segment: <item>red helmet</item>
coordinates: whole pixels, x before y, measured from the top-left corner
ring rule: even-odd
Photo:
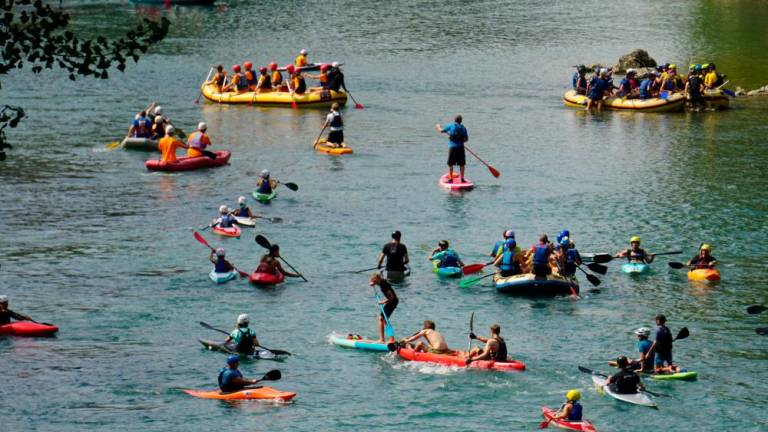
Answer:
[[[295,69],[294,65],[290,64],[288,65],[287,65],[285,69],[290,73],[293,73]]]
[[[278,67],[276,63],[274,62],[270,63],[269,66],[270,70],[274,71],[277,70],[277,66]]]
[[[245,70],[249,70],[252,69],[253,65],[252,62],[248,61],[244,62],[244,64]]]
[[[265,74],[267,73],[267,69],[266,67],[262,67],[258,70],[260,70],[260,73]]]
[[[322,66],[321,64],[320,71],[322,72],[326,72],[329,66],[327,64],[323,64]]]
[[[236,73],[241,71],[241,69],[240,65],[233,65],[232,68],[233,71],[236,72]]]

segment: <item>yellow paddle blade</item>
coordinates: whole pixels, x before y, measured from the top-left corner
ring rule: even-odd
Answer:
[[[120,146],[121,143],[117,141],[114,141],[107,144],[106,147],[107,150],[112,150]]]

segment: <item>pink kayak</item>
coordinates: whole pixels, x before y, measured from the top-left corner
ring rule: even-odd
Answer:
[[[541,408],[543,416],[546,420],[560,428],[569,430],[573,430],[587,432],[596,432],[596,430],[590,422],[586,420],[578,421],[556,420],[552,420],[552,417],[557,414],[557,410],[542,406]]]
[[[37,323],[30,321],[17,321],[8,324],[0,325],[0,335],[26,336],[30,337],[51,336],[55,334],[59,329],[58,327],[50,324],[42,323]]]
[[[454,173],[453,176],[452,181],[449,180],[449,176],[447,173],[440,177],[439,185],[452,191],[469,190],[473,189],[474,185],[471,180],[465,177],[464,182],[460,182],[460,176],[458,173]]]
[[[212,227],[212,231],[216,234],[227,237],[240,237],[242,231],[240,227],[236,225],[232,226],[233,227],[224,228],[216,226]]]
[[[282,283],[285,279],[285,275],[281,273],[275,274],[263,272],[254,271],[249,277],[249,281],[255,285],[266,286],[274,285]]]
[[[166,162],[156,159],[151,159],[145,162],[145,166],[148,170],[155,171],[163,171],[172,172],[185,171],[218,166],[227,164],[231,154],[229,151],[215,151],[216,159],[212,159],[206,156],[196,157],[179,157],[176,162]]]

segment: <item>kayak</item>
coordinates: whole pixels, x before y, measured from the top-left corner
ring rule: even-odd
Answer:
[[[574,277],[566,277],[554,274],[543,276],[536,276],[530,272],[524,274],[502,277],[498,274],[494,275],[493,279],[496,290],[500,293],[533,296],[545,296],[574,295],[579,293],[579,285],[578,280]]]
[[[697,379],[698,373],[694,371],[686,371],[670,374],[647,374],[651,379],[658,380],[693,380]]]
[[[205,156],[197,157],[179,157],[176,162],[166,162],[156,159],[151,159],[145,162],[145,167],[151,171],[158,171],[175,172],[192,170],[211,167],[221,166],[227,164],[231,156],[230,151],[216,151],[216,160]]]
[[[650,265],[643,263],[624,263],[621,267],[621,272],[628,274],[642,274],[650,272]]]
[[[239,238],[242,232],[241,228],[236,225],[231,226],[233,227],[224,228],[217,226],[212,226],[212,231],[216,234],[226,237],[232,237]]]
[[[267,350],[257,350],[250,354],[245,354],[237,352],[234,345],[220,342],[202,339],[198,339],[201,344],[207,349],[211,351],[219,351],[228,354],[236,354],[243,358],[246,358],[256,360],[260,359],[275,360],[282,360],[285,356],[281,354],[275,354]]]
[[[272,400],[289,401],[295,397],[296,393],[277,390],[269,387],[255,387],[234,392],[224,393],[218,390],[207,391],[201,390],[182,390],[186,393],[195,397],[207,399],[230,400]]]
[[[237,272],[233,270],[229,272],[225,273],[218,273],[213,270],[209,273],[209,278],[214,282],[218,284],[222,284],[237,278],[238,274]]]
[[[674,93],[664,98],[660,97],[644,99],[630,99],[613,96],[604,99],[603,105],[606,110],[613,110],[635,112],[653,112],[655,113],[681,111],[685,103],[685,96],[681,93]],[[564,105],[569,107],[584,108],[587,104],[587,96],[578,94],[575,90],[570,90],[565,93],[563,97]]]
[[[709,90],[705,90],[702,94],[702,100],[704,103],[706,108],[718,110],[723,109],[727,109],[729,106],[729,96],[721,89],[713,89]]]
[[[253,191],[252,196],[258,201],[262,203],[268,203],[273,199],[276,197],[277,193],[274,189],[272,192],[268,194],[262,193],[255,191]]]
[[[369,339],[359,335],[353,334],[342,334],[332,333],[328,340],[334,345],[342,347],[362,350],[384,352],[388,352],[388,348],[386,343],[381,343],[375,340]]]
[[[284,274],[280,273],[278,275],[270,274],[272,273],[258,272],[254,271],[249,278],[249,282],[254,283],[252,284],[263,286],[267,286],[279,284],[283,282],[285,278]]]
[[[0,325],[0,335],[7,335],[27,337],[35,337],[52,336],[60,329],[57,326],[45,323],[37,323],[30,321],[16,321],[8,324]]]
[[[440,262],[439,260],[433,260],[433,273],[437,274],[439,277],[452,278],[459,278],[463,276],[462,268],[458,267],[438,267]]]
[[[611,391],[610,386],[604,385],[608,378],[592,375],[592,380],[596,387],[599,393],[606,393],[610,396],[618,400],[629,403],[634,404],[651,407],[657,407],[656,403],[652,400],[648,394],[644,392],[640,392],[632,394],[622,394]]]
[[[337,147],[333,145],[328,145],[326,138],[321,138],[314,144],[314,149],[319,152],[337,156],[340,155],[353,153],[353,150],[344,143],[341,144],[341,147]]]
[[[456,191],[469,190],[473,189],[474,185],[470,179],[466,177],[464,182],[460,182],[459,178],[460,174],[456,173],[453,173],[453,177],[449,180],[449,174],[447,173],[440,177],[439,181],[439,185],[452,191]],[[454,180],[456,181],[449,181]]]
[[[542,414],[546,420],[550,421],[550,425],[554,424],[558,427],[563,429],[587,432],[596,432],[596,430],[592,423],[586,420],[578,421],[571,421],[559,419],[551,420],[553,416],[557,414],[558,410],[549,408],[545,406],[541,406]]]
[[[412,349],[399,347],[397,350],[398,355],[405,360],[419,362],[425,362],[462,368],[481,369],[503,371],[521,371],[525,370],[525,364],[515,360],[500,362],[489,360],[480,360],[474,361],[468,364],[454,352],[446,354],[442,354],[419,352]]]
[[[687,275],[688,279],[694,281],[711,281],[709,282],[720,281],[721,277],[720,271],[716,269],[695,269],[688,272]]]
[[[254,218],[253,218],[234,216],[235,219],[237,224],[242,226],[249,227],[254,227],[256,223]]]
[[[127,137],[123,139],[120,145],[125,149],[129,150],[146,151],[159,151],[158,144],[159,140],[154,140],[147,138],[143,138]]]
[[[346,104],[348,96],[346,92],[342,91],[326,90],[319,87],[311,87],[303,94],[293,94],[288,91],[268,91],[257,93],[252,91],[241,93],[229,91],[221,93],[215,84],[201,85],[201,93],[208,101],[224,104],[243,104],[259,106],[277,106],[290,107],[295,104],[300,107],[310,107],[314,108],[329,107],[335,102],[342,106]]]

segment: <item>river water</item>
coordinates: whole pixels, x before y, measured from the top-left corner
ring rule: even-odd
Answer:
[[[0,373],[4,378],[0,416],[5,430],[311,430],[437,429],[456,430],[535,430],[541,405],[558,405],[569,388],[582,388],[586,416],[601,430],[763,430],[768,339],[753,333],[766,320],[745,314],[746,305],[768,302],[765,283],[768,149],[765,143],[768,102],[739,97],[728,112],[657,115],[610,113],[591,115],[561,106],[575,63],[610,62],[640,46],[661,62],[715,61],[734,83],[749,89],[768,83],[766,4],[753,2],[683,1],[660,5],[623,1],[611,2],[303,2],[234,2],[209,8],[180,7],[167,10],[118,2],[67,2],[80,35],[119,35],[140,16],[168,16],[174,23],[168,39],[112,80],[69,82],[64,75],[15,73],[3,81],[4,101],[23,105],[29,117],[8,136],[18,144],[0,168],[0,244],[3,248],[0,283],[13,308],[62,327],[54,339],[0,338]],[[713,243],[725,279],[711,288],[692,283],[660,257],[648,276],[631,280],[613,263],[596,293],[582,276],[582,299],[525,299],[499,295],[487,284],[461,290],[456,283],[436,280],[425,257],[441,238],[449,239],[467,262],[482,262],[498,234],[512,227],[520,244],[533,244],[538,233],[570,229],[581,252],[614,252],[624,248],[630,235],[641,235],[648,251],[685,250],[684,261],[702,241]],[[526,373],[491,373],[406,364],[391,356],[337,349],[325,340],[332,331],[374,334],[376,309],[366,275],[343,272],[370,267],[393,229],[401,230],[413,262],[413,276],[397,290],[402,301],[392,320],[399,336],[417,331],[425,318],[434,320],[453,348],[466,348],[469,314],[474,311],[477,332],[498,321],[513,356],[529,365]],[[345,109],[346,138],[356,153],[336,159],[312,152],[311,145],[323,121],[324,111],[233,107],[193,102],[210,63],[289,61],[302,46],[310,49],[310,60],[344,62],[348,86],[365,110]],[[283,255],[307,276],[309,283],[292,280],[273,290],[255,289],[243,280],[216,287],[207,278],[206,250],[193,240],[192,230],[208,223],[221,203],[231,204],[253,189],[255,176],[263,167],[301,187],[297,193],[284,189],[269,207],[250,202],[255,211],[285,219],[281,224],[261,223],[238,240],[207,237],[240,266],[251,271],[263,250],[252,240],[257,231],[282,246]],[[692,337],[676,343],[675,359],[701,375],[698,381],[648,384],[663,394],[658,412],[598,396],[577,364],[608,373],[607,359],[633,351],[633,329],[651,325],[656,313],[665,313],[674,332],[687,325]],[[299,393],[288,406],[252,403],[231,404],[191,398],[180,388],[212,388],[225,356],[204,351],[195,339],[219,337],[197,325],[202,320],[229,329],[238,313],[249,313],[264,345],[296,353],[284,363],[243,363],[241,369],[250,377],[278,367],[284,376],[274,387]],[[215,147],[232,150],[232,162],[225,168],[174,175],[148,173],[142,166],[147,154],[105,150],[105,144],[121,137],[132,115],[153,100],[159,101],[177,125],[189,131],[200,119],[207,122]],[[467,171],[478,187],[462,196],[446,193],[435,184],[444,169],[446,141],[434,132],[434,123],[448,123],[457,112],[463,113],[472,149],[503,173],[498,180],[473,159]]]

